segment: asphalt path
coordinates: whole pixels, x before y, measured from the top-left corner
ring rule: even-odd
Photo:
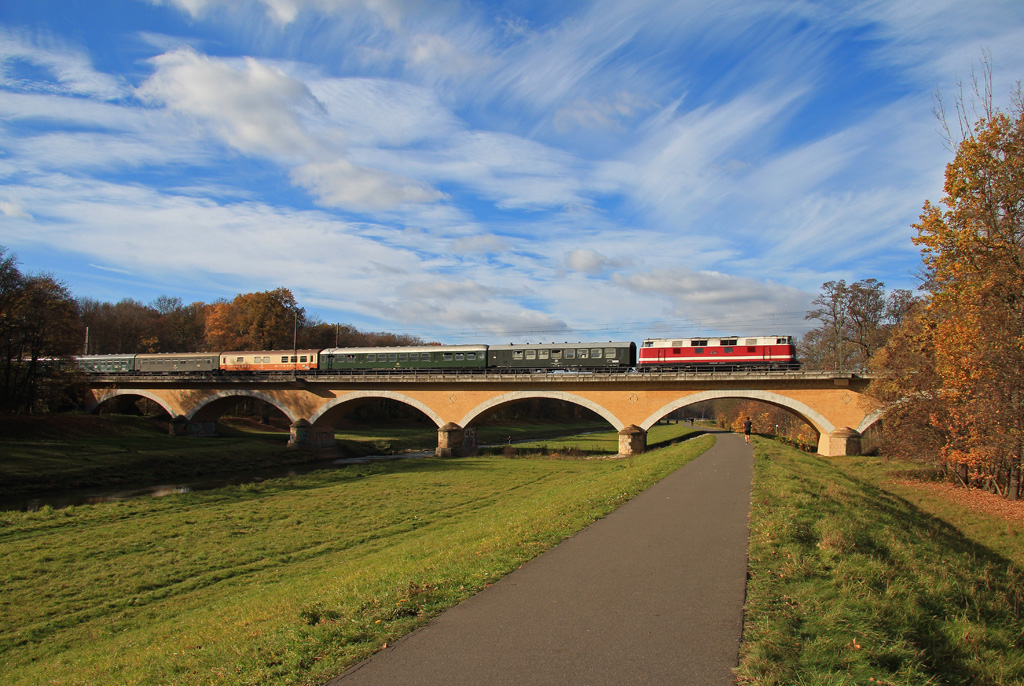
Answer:
[[[389,647],[330,681],[328,686],[388,685],[514,685],[545,684],[601,685],[644,684],[699,686],[733,685],[738,656],[745,591],[752,453],[739,434],[719,434],[714,447],[605,517]]]

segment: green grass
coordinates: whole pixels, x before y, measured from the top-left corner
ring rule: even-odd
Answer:
[[[541,453],[564,453],[584,455],[616,455],[619,449],[618,433],[603,426],[589,428],[589,433],[516,443],[512,446],[519,455],[531,455]],[[702,430],[686,424],[657,424],[649,430],[647,438],[649,450],[670,444]],[[490,449],[499,454],[505,446]]]
[[[622,461],[507,460],[498,458],[432,459],[372,464],[208,492],[37,512],[0,514],[0,584],[0,684],[318,684],[467,597],[608,512],[707,449],[715,439],[704,437]]]
[[[142,417],[109,415],[101,416],[69,415],[42,419],[0,420],[0,497],[92,489],[117,490],[199,479],[225,477],[324,460],[324,454],[287,448],[288,429],[227,418],[218,423],[219,436],[211,438],[168,436],[166,424]],[[437,444],[437,429],[431,425],[388,424],[337,431],[340,455],[359,456],[434,449]],[[484,427],[478,431],[483,440],[504,442],[509,434],[518,439],[532,436],[561,435],[608,425],[587,423],[569,424],[542,423],[522,423],[507,427]]]
[[[756,440],[745,629],[738,674],[742,684],[774,685],[791,684],[1011,685],[1024,683],[1024,574],[1018,562],[965,535],[957,528],[882,487],[888,481],[877,462],[845,458],[822,459],[769,441]]]

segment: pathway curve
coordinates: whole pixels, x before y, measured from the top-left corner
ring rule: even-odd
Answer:
[[[733,684],[742,627],[753,451],[738,434],[720,434],[714,447],[602,519],[426,625],[331,681],[327,686],[392,685],[603,685],[640,684],[710,686]]]

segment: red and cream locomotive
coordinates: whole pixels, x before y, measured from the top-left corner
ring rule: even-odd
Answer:
[[[645,369],[689,368],[696,369],[714,367],[776,369],[798,369],[795,342],[792,336],[764,336],[696,337],[681,339],[645,339],[638,352],[638,368]]]

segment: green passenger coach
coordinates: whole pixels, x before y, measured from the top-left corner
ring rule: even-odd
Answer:
[[[460,345],[458,346],[419,346],[397,347],[331,348],[321,350],[319,368],[324,371],[414,370],[418,369],[429,370],[461,370],[484,369],[487,362],[487,345]]]
[[[577,342],[579,343],[525,344],[493,345],[488,347],[488,367],[500,369],[553,369],[576,370],[628,369],[636,365],[636,345],[631,342]]]

